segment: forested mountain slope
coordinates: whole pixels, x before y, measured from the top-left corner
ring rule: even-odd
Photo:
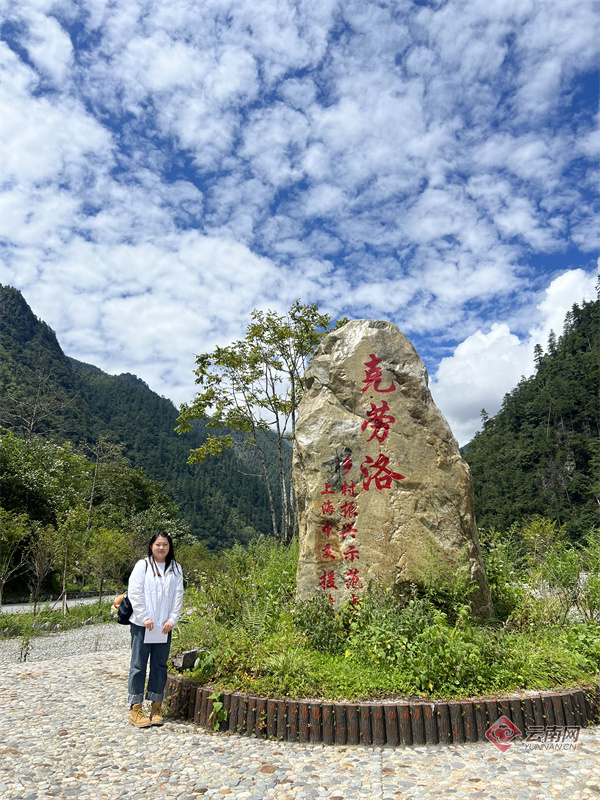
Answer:
[[[600,413],[599,390],[600,384],[599,301],[575,305],[567,315],[563,334],[557,341],[554,333],[550,336],[546,352],[536,345],[536,371],[532,377],[522,380],[512,392],[506,395],[501,410],[494,418],[484,418],[483,430],[465,448],[465,456],[473,472],[477,521],[480,527],[492,526],[503,530],[522,518],[538,514],[566,525],[567,532],[575,539],[599,523],[600,497]]]
[[[142,468],[152,479],[159,481],[190,524],[194,535],[212,548],[231,546],[235,540],[251,537],[256,531],[270,534],[271,526],[266,491],[252,452],[246,447],[242,453],[224,452],[219,458],[209,457],[200,465],[189,466],[186,462],[190,449],[200,446],[206,439],[205,428],[198,424],[190,434],[178,436],[174,430],[178,413],[172,402],[152,392],[143,381],[130,374],[114,376],[65,356],[51,327],[36,318],[19,291],[10,287],[0,287],[0,379],[2,386],[1,414],[2,424],[24,436],[39,435],[53,442],[70,441],[85,452],[101,437],[125,444],[124,453],[134,466]]]

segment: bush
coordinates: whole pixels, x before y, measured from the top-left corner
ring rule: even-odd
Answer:
[[[600,668],[600,637],[597,623],[565,620],[561,596],[536,594],[527,583],[534,579],[533,561],[528,561],[514,534],[488,536],[484,545],[496,592],[509,614],[507,624],[483,624],[472,618],[459,570],[456,580],[447,575],[436,584],[434,574],[420,595],[414,586],[410,597],[398,597],[391,591],[374,583],[355,606],[352,602],[335,609],[323,593],[301,603],[295,603],[295,579],[298,554],[297,543],[289,549],[267,538],[255,539],[246,550],[238,546],[212,560],[198,588],[187,594],[191,608],[175,637],[175,649],[183,650],[202,648],[191,677],[200,684],[270,696],[319,697],[330,700],[350,700],[411,695],[453,698],[524,689],[544,689],[594,678]],[[557,563],[551,562],[557,585],[572,574],[559,565],[571,565],[571,555],[555,549]]]
[[[496,617],[501,620],[506,620],[522,602],[525,590],[523,584],[525,577],[525,555],[517,537],[516,526],[512,526],[505,534],[493,529],[480,530],[479,535],[482,548],[482,555]]]

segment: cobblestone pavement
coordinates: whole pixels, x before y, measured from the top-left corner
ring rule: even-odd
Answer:
[[[568,752],[527,751],[523,742],[515,742],[504,755],[491,744],[415,748],[335,747],[281,743],[205,732],[191,724],[168,719],[163,728],[135,729],[127,724],[126,684],[129,653],[122,645],[112,651],[71,655],[67,653],[46,660],[4,665],[0,677],[0,799],[5,800],[40,800],[44,798],[76,798],[82,800],[213,797],[240,800],[321,800],[357,800],[361,798],[388,800],[431,798],[481,798],[503,800],[600,798],[600,727],[582,730],[576,750]]]

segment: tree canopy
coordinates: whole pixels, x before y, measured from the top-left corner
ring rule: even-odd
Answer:
[[[205,443],[191,452],[189,463],[201,463],[208,455],[218,455],[225,449],[233,447],[237,441],[230,431],[236,431],[244,435],[243,443],[255,446],[268,493],[273,535],[286,543],[290,542],[296,530],[295,502],[289,466],[290,452],[288,443],[294,435],[297,409],[304,389],[304,373],[308,360],[331,325],[331,318],[320,313],[317,305],[304,305],[298,299],[284,316],[272,311],[253,310],[245,338],[196,357],[196,383],[202,387],[191,404],[181,405],[178,431],[182,433],[191,430],[193,420],[202,420],[208,429],[220,431],[218,435],[210,435]],[[276,486],[269,468],[269,453],[265,445],[269,440],[276,444]],[[278,494],[281,512],[278,516],[275,499]]]

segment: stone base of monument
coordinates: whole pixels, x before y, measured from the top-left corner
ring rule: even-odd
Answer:
[[[514,738],[522,738],[528,728],[583,727],[600,722],[600,684],[552,692],[544,692],[460,701],[419,701],[328,702],[316,700],[271,699],[227,691],[219,692],[226,716],[219,724],[218,730],[234,734],[290,742],[347,745],[398,746],[460,744],[487,740],[486,732],[500,717],[506,717],[521,733]],[[165,693],[165,703],[180,716],[210,730],[214,729],[213,699],[215,687],[199,687],[176,675],[168,675]]]

